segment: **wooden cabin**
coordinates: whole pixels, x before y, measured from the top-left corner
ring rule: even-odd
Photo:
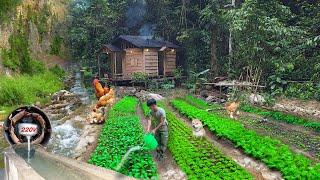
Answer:
[[[161,40],[149,38],[142,36],[133,36],[121,35],[110,43],[103,46],[100,52],[106,54],[103,59],[99,59],[100,63],[106,63],[109,69],[107,73],[112,80],[131,80],[133,73],[137,72],[141,72],[146,73],[151,77],[155,77],[172,76],[174,71],[177,67],[177,50],[179,46],[169,42]]]

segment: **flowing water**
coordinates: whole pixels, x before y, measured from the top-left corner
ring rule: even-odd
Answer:
[[[74,86],[70,89],[70,93],[71,92],[78,95],[80,98],[83,104],[88,104],[90,103],[90,99],[87,91],[84,87],[82,80],[81,73],[79,72],[78,71],[75,75],[75,82]]]
[[[57,122],[52,122],[53,128],[53,136],[48,145],[48,150],[54,153],[54,154],[58,154],[66,156],[71,156],[74,152],[73,150],[79,141],[80,139],[80,130],[75,127],[74,126],[74,122],[70,120],[69,120],[59,125],[58,126]]]
[[[130,148],[123,157],[121,161],[117,166],[115,170],[118,171],[119,171],[124,164],[127,160],[128,159],[130,154],[134,152],[142,149],[142,147],[140,146],[135,146],[131,148]]]
[[[70,157],[74,154],[74,149],[79,141],[80,139],[81,132],[81,128],[76,124],[79,124],[79,119],[78,121],[77,116],[71,118],[64,121],[64,120],[55,119],[51,119],[51,121],[53,128],[53,136],[48,145],[48,150],[56,154],[62,155]],[[82,103],[82,107],[88,105],[91,101],[88,94],[87,90],[85,89],[83,84],[82,81],[81,73],[77,72],[75,75],[75,81],[73,87],[69,91],[77,95],[78,95]],[[71,105],[64,107],[66,108],[68,113],[66,114],[70,114],[71,110]]]

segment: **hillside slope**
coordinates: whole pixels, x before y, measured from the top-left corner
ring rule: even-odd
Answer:
[[[27,42],[24,43],[24,48],[28,49],[30,56],[33,60],[40,60],[48,66],[56,64],[64,65],[66,62],[67,52],[64,46],[64,39],[67,10],[69,1],[67,0],[21,0],[15,8],[13,12],[9,12],[5,15],[7,19],[0,22],[0,49],[1,53],[0,60],[0,72],[9,72],[15,71],[15,66],[13,66],[15,58],[13,57],[14,52],[7,53],[7,57],[5,52],[9,51],[16,48],[18,53],[21,47],[17,47],[17,41],[24,41],[16,38],[17,33],[23,34]]]

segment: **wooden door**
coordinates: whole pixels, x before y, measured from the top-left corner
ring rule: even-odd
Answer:
[[[122,62],[122,57],[121,53],[117,52],[115,56],[116,56],[116,65],[115,74],[118,75],[123,73]]]
[[[164,65],[165,55],[164,51],[159,51],[158,54],[158,74],[159,76],[163,76],[164,74]]]

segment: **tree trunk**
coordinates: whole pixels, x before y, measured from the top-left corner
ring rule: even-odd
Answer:
[[[101,77],[101,70],[100,59],[100,55],[97,51],[97,57],[98,71],[98,76]]]
[[[215,24],[212,28],[211,43],[211,70],[213,78],[218,76],[219,75],[218,68],[217,51],[217,27]]]

